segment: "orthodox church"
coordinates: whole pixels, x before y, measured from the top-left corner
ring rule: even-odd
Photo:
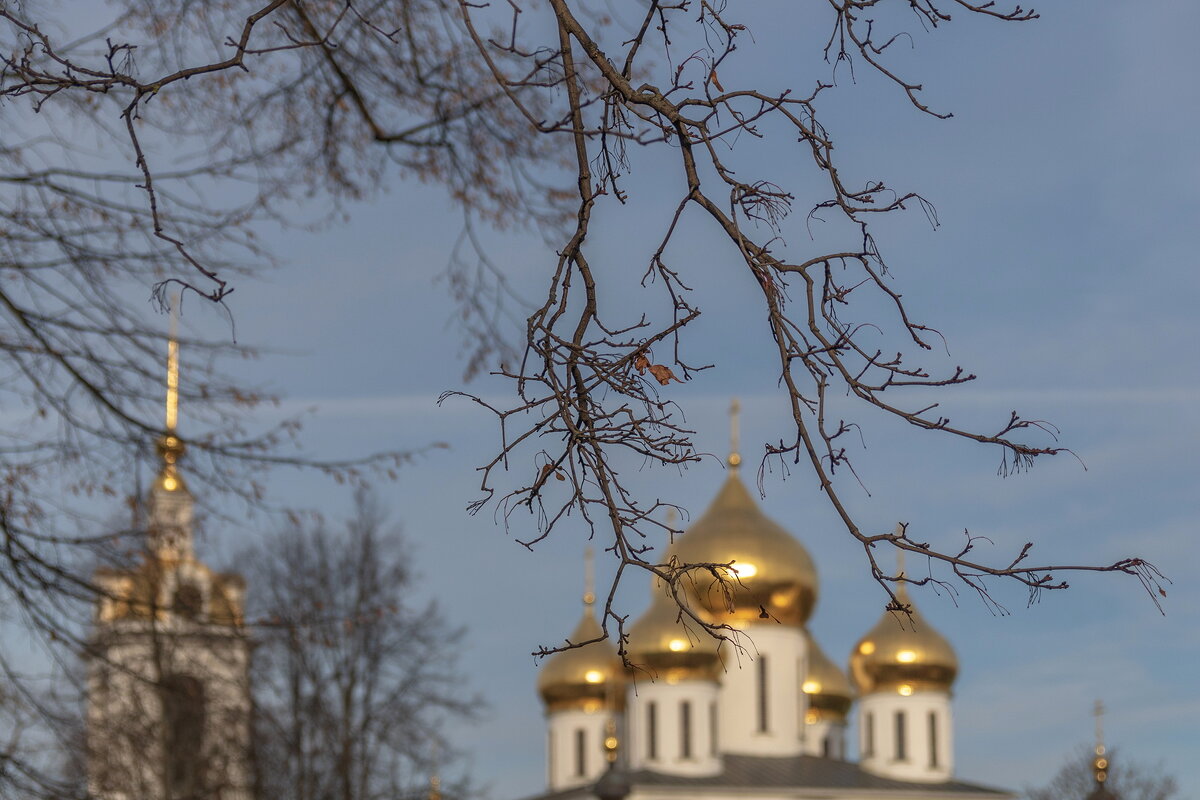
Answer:
[[[952,686],[959,667],[952,647],[915,611],[905,621],[887,612],[859,641],[850,655],[850,678],[825,654],[806,628],[819,594],[816,568],[802,544],[763,513],[740,478],[735,445],[728,478],[705,513],[675,542],[669,555],[681,562],[731,564],[729,581],[689,580],[687,602],[707,621],[741,630],[739,649],[683,626],[666,587],[655,585],[650,606],[629,629],[628,668],[608,640],[559,653],[545,661],[537,680],[547,719],[547,791],[535,800],[581,800],[591,798],[742,800],[880,800],[934,797],[949,800],[1009,800],[1009,793],[956,780],[953,773]],[[194,501],[179,468],[185,445],[177,436],[178,346],[173,335],[169,344],[166,429],[156,446],[162,464],[148,496],[147,543],[141,562],[129,567],[99,569],[94,579],[101,590],[89,643],[87,725],[89,793],[100,800],[249,800],[254,797],[249,680],[250,644],[243,624],[244,581],[235,574],[215,572],[196,557],[194,542]],[[601,636],[589,590],[572,643]],[[852,713],[856,721],[858,764],[848,760],[847,736]],[[899,599],[911,604],[901,584]]]
[[[248,680],[250,645],[243,627],[244,582],[239,575],[215,572],[197,558],[194,547],[193,500],[177,464],[184,454],[184,444],[176,435],[178,384],[178,343],[172,334],[168,354],[166,430],[156,446],[162,464],[147,498],[148,536],[141,562],[126,568],[100,568],[94,576],[100,593],[88,648],[86,733],[89,796],[104,800],[247,800],[254,794],[251,755],[251,704]]]
[[[711,624],[728,624],[744,633],[738,649],[681,624],[676,604],[657,577],[649,609],[628,628],[627,668],[612,641],[604,641],[557,653],[543,664],[537,682],[547,721],[547,791],[535,800],[569,800],[595,798],[740,800],[934,798],[973,800],[1008,800],[1010,793],[957,780],[954,774],[952,688],[959,667],[953,648],[914,608],[910,620],[888,612],[860,638],[849,657],[849,677],[824,653],[806,627],[818,597],[817,572],[804,546],[761,510],[740,477],[735,443],[727,480],[705,513],[677,538],[669,555],[682,563],[729,563],[730,582],[696,576],[686,587],[689,606]],[[590,591],[584,595],[584,614],[568,641],[583,642],[601,636]],[[849,760],[846,738],[854,716],[858,763]],[[898,592],[901,602],[911,603],[902,583]]]

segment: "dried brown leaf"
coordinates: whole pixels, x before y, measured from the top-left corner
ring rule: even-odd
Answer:
[[[650,372],[653,376],[661,385],[665,386],[669,384],[671,380],[681,382],[673,373],[670,368],[664,365],[653,364],[648,367]]]

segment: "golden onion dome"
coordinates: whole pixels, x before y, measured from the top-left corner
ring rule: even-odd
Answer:
[[[844,672],[826,656],[810,633],[806,629],[807,647],[807,671],[802,680],[801,689],[806,696],[808,708],[805,721],[809,724],[827,720],[845,722],[855,694],[852,685]]]
[[[623,699],[621,684],[622,662],[610,640],[605,640],[562,651],[550,656],[542,668],[536,685],[548,712],[574,709],[588,711],[597,711],[607,706],[621,707]],[[600,638],[604,634],[588,603],[582,619],[568,639],[570,643],[582,642]]]
[[[911,618],[899,612],[885,612],[879,622],[861,638],[851,654],[850,664],[852,676],[860,693],[895,691],[904,696],[922,689],[949,691],[957,674],[958,660],[949,642],[932,628],[911,602],[905,587],[902,583],[897,595],[901,603],[910,604]]]
[[[629,629],[626,650],[631,667],[630,676],[635,679],[646,675],[652,680],[662,679],[671,684],[686,680],[715,680],[719,663],[716,640],[696,624],[686,625],[677,604],[661,580],[656,576],[652,579],[655,590],[650,607]]]
[[[688,594],[713,623],[727,623],[740,628],[748,624],[777,621],[792,626],[802,626],[812,613],[817,597],[817,574],[811,558],[803,546],[785,530],[763,513],[737,474],[735,456],[730,458],[731,473],[711,505],[676,543],[676,554],[680,563],[731,564],[724,570],[727,581],[700,570],[689,573]]]

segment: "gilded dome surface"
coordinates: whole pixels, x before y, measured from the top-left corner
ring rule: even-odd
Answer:
[[[885,612],[877,624],[861,638],[851,654],[850,664],[852,676],[860,694],[893,690],[905,696],[919,689],[949,690],[957,674],[958,660],[949,642],[934,629],[912,604],[911,617],[898,612]],[[912,603],[903,584],[897,594],[902,603]]]
[[[805,721],[809,724],[825,720],[845,721],[854,697],[854,690],[846,674],[828,658],[807,630],[807,671],[802,679],[801,690],[807,696],[808,708]]]
[[[610,702],[618,705],[622,703],[623,691],[620,686],[622,662],[610,640],[606,640],[559,652],[548,658],[539,674],[537,688],[549,712],[573,709],[598,712]],[[580,622],[567,641],[573,643],[596,639],[602,636],[603,632],[589,605]]]
[[[686,583],[689,595],[712,623],[727,623],[739,628],[755,623],[775,621],[801,627],[811,614],[817,599],[817,574],[811,558],[803,546],[785,530],[763,513],[734,469],[709,508],[677,541],[675,549],[680,563],[732,564],[725,572],[728,580],[723,581],[701,570],[692,571]]]
[[[650,680],[664,680],[670,684],[692,679],[715,680],[718,664],[717,641],[691,619],[680,616],[680,610],[661,579],[653,577],[654,594],[650,607],[628,630],[627,656],[633,668],[630,674],[633,679],[648,676]]]

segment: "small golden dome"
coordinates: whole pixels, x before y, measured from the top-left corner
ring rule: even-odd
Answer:
[[[630,674],[633,679],[648,675],[651,680],[664,680],[671,684],[686,680],[715,680],[718,666],[717,641],[697,624],[686,625],[680,617],[680,609],[661,580],[656,576],[652,578],[655,589],[650,608],[628,629],[627,655],[632,667]]]
[[[588,711],[598,711],[610,704],[618,708],[622,705],[623,693],[620,686],[622,662],[611,642],[606,640],[559,652],[548,658],[538,677],[537,688],[549,712],[573,709]],[[572,643],[593,640],[604,634],[589,605],[582,619],[567,641]]]
[[[855,646],[850,659],[851,673],[859,692],[864,694],[885,691],[895,691],[903,695],[911,695],[915,690],[926,689],[949,691],[957,674],[958,660],[949,642],[933,629],[912,604],[910,618],[899,612],[885,612],[880,620]],[[897,595],[901,603],[911,604],[906,588],[902,583]]]
[[[776,621],[801,627],[811,614],[817,599],[817,574],[811,558],[803,546],[785,530],[762,512],[734,469],[705,514],[676,543],[676,553],[680,563],[733,563],[727,571],[728,581],[720,581],[704,571],[692,571],[687,580],[688,593],[710,621],[741,627],[754,623]]]
[[[155,485],[169,492],[182,491],[187,491],[186,485],[178,469],[177,464],[184,454],[186,449],[185,444],[173,432],[159,437],[156,443],[156,449],[163,463],[162,468],[155,480]]]
[[[810,633],[806,629],[807,647],[807,674],[802,678],[801,690],[807,696],[808,708],[805,721],[809,724],[826,720],[845,722],[854,697],[854,690],[845,673],[826,656]]]

